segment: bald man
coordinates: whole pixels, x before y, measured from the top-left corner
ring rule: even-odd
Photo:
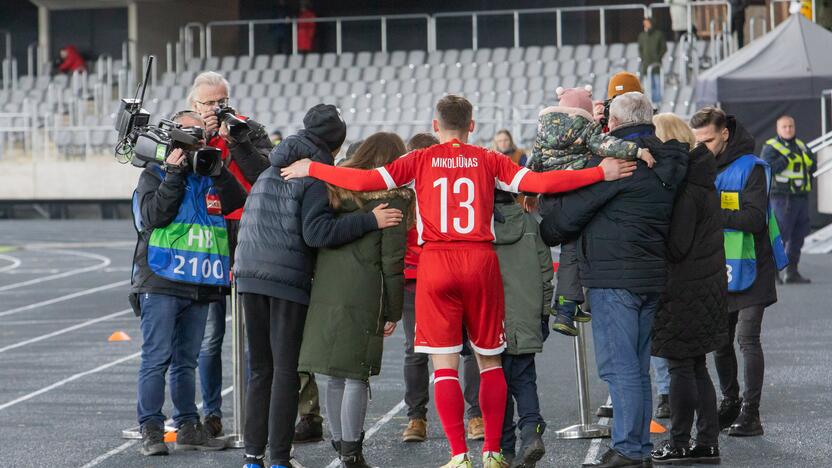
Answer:
[[[776,128],[777,136],[768,140],[763,148],[761,156],[770,165],[773,178],[771,189],[771,201],[779,226],[789,260],[789,264],[782,279],[786,284],[803,284],[811,282],[799,273],[798,266],[804,239],[810,233],[809,203],[809,195],[812,189],[812,174],[816,164],[814,155],[804,142],[796,137],[796,126],[794,118],[784,114],[777,121]]]

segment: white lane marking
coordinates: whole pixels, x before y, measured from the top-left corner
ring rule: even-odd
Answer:
[[[97,457],[81,467],[82,468],[90,468],[96,466],[107,459],[124,451],[140,442],[141,441],[135,439],[126,442],[119,446]]]
[[[80,297],[130,284],[130,280],[124,280],[84,290],[44,301],[0,312],[0,317],[16,314],[22,312],[31,310]]]
[[[402,400],[377,421],[365,434],[365,441],[369,439],[394,417],[405,408],[406,404],[404,400]],[[337,468],[340,464],[340,459],[335,457],[326,468]],[[434,380],[432,374],[431,376],[429,384],[432,384]]]
[[[601,438],[596,438],[592,440],[586,456],[583,463],[588,464],[594,463],[597,459],[602,447],[603,439]],[[602,425],[609,425],[609,418],[600,418],[598,423]],[[611,405],[611,397],[608,397],[607,400],[606,405]]]
[[[3,347],[0,347],[0,353],[44,340],[86,327],[90,325],[132,312],[132,309],[126,309],[124,310],[84,322],[46,334]]]
[[[1,322],[3,327],[16,326],[43,325],[75,324],[84,321],[95,319],[99,317],[78,317],[74,318],[52,319],[11,320]],[[136,317],[125,317],[112,320],[115,322],[120,321],[136,321]]]
[[[53,250],[50,252],[55,252],[98,260],[100,263],[91,266],[70,270],[60,273],[11,284],[0,287],[0,291],[5,291],[22,287],[41,283],[53,280],[72,276],[101,269],[108,267],[112,262],[110,258],[103,256],[86,252],[62,250]]]
[[[134,247],[136,243],[135,241],[101,241],[99,242],[73,242],[59,243],[55,242],[49,243],[45,242],[26,244],[22,247],[29,250],[54,249],[69,249],[92,248],[103,248]]]
[[[2,259],[10,262],[13,264],[0,268],[0,273],[6,273],[16,269],[20,266],[22,262],[19,258],[8,255],[0,254],[0,259]]]
[[[97,457],[81,467],[82,468],[91,468],[97,466],[102,462],[118,454],[139,443],[139,440],[131,440]],[[229,386],[221,391],[221,396],[226,396],[233,391],[233,386]],[[197,409],[201,409],[203,406],[203,402],[201,402],[197,405]],[[169,419],[165,424],[167,425],[173,422]]]
[[[43,394],[86,376],[94,374],[107,369],[136,358],[140,357],[142,351],[139,351],[111,362],[83,372],[78,373],[35,391],[0,405],[0,411],[16,405]]]

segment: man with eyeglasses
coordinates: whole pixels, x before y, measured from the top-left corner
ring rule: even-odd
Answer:
[[[226,124],[219,119],[218,112],[229,106],[230,84],[217,72],[208,71],[200,74],[194,80],[188,99],[191,109],[200,115],[203,121],[208,145],[221,149],[224,165],[244,188],[247,193],[257,178],[269,165],[268,156],[273,146],[264,127],[255,121],[238,115],[251,129],[238,139],[232,137]],[[226,297],[211,303],[198,363],[203,401],[204,425],[212,437],[223,435],[222,418],[222,363],[221,354],[226,322]],[[240,220],[243,211],[242,207],[225,215],[230,252],[230,258],[233,263]]]
[[[165,376],[168,372],[174,424],[177,428],[175,449],[180,450],[216,451],[225,449],[225,443],[213,437],[200,421],[195,401],[195,372],[210,304],[223,299],[229,284],[230,264],[225,215],[243,206],[247,195],[242,186],[224,166],[216,178],[195,174],[186,152],[181,149],[172,149],[163,164],[149,163],[140,176],[132,203],[137,239],[131,279],[131,300],[139,316],[143,341],[137,383],[137,418],[141,428],[142,442],[139,451],[146,456],[168,455],[169,450],[164,440]],[[171,118],[192,135],[202,135],[203,121],[195,111],[181,111]]]

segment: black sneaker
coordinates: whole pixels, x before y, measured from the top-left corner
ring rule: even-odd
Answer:
[[[178,450],[218,451],[223,450],[227,447],[224,441],[209,437],[208,432],[199,421],[183,423],[178,429],[175,448]]]
[[[223,426],[221,418],[217,416],[213,415],[209,415],[204,418],[203,425],[208,433],[209,437],[214,438],[224,435],[223,430]]]
[[[141,441],[140,453],[145,456],[165,456],[169,454],[169,450],[164,441],[164,427],[150,424],[146,424],[141,427],[142,443]]]
[[[258,456],[246,454],[244,456],[244,468],[265,468],[265,455],[260,455]]]
[[[720,454],[718,446],[695,445],[690,448],[689,457],[689,462],[699,464],[720,464],[721,462]]]
[[[560,333],[567,336],[574,337],[578,335],[578,331],[574,324],[574,322],[568,317],[559,313],[554,316],[554,318],[552,326],[552,330]]]
[[[669,402],[669,396],[659,394],[659,401],[656,408],[655,415],[655,419],[666,419],[670,418],[671,414]]]
[[[323,441],[322,417],[314,415],[303,415],[300,419],[295,428],[293,443],[298,444],[313,443]]]
[[[725,398],[721,401],[718,413],[720,431],[729,428],[735,421],[740,414],[742,403],[742,398],[734,399]]]
[[[510,465],[511,468],[535,468],[538,461],[540,461],[545,454],[545,447],[542,438],[542,432],[540,424],[534,426],[526,427],[521,432],[521,441],[517,456]]]
[[[584,310],[582,307],[578,306],[576,312],[574,316],[574,321],[584,323],[590,322],[592,317],[590,312]]]
[[[812,283],[810,279],[803,277],[796,269],[792,271],[787,270],[784,276],[783,281],[787,284],[807,284]]]
[[[657,465],[674,464],[690,464],[690,449],[687,447],[675,447],[669,439],[659,444],[659,447],[655,449],[651,452],[653,463]]]

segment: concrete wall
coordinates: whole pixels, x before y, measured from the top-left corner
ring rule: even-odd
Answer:
[[[142,170],[129,164],[123,165],[110,158],[95,158],[84,162],[56,161],[25,163],[6,161],[0,163],[0,201],[23,201],[34,200],[38,201],[59,200],[129,200]]]

